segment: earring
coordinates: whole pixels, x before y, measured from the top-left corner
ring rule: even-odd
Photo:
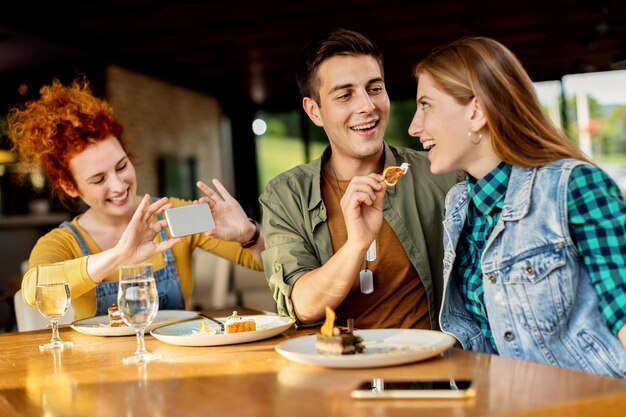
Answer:
[[[478,135],[478,141],[476,141],[472,140],[472,130],[468,131],[468,137],[470,137],[470,141],[474,144],[476,145],[480,143],[482,139],[482,134],[479,130]]]

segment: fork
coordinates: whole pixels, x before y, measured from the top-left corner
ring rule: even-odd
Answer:
[[[201,318],[207,319],[219,325],[221,334],[222,333],[224,333],[224,323],[216,319],[201,312],[196,312],[196,316],[191,317],[179,320],[172,321],[163,323],[163,326],[177,324],[197,320]]]
[[[197,312],[197,315],[204,318],[214,322],[215,323],[217,323],[220,327],[220,329],[223,333],[225,329],[224,324],[224,323],[216,319],[201,312]]]

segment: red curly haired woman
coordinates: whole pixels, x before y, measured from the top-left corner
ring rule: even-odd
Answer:
[[[120,265],[147,261],[154,265],[161,309],[184,309],[191,296],[193,285],[191,268],[192,252],[197,247],[252,269],[261,270],[260,252],[263,248],[262,235],[252,246],[242,247],[240,242],[247,242],[259,234],[237,202],[217,180],[212,181],[219,194],[200,181],[197,186],[208,195],[200,200],[209,201],[217,228],[209,233],[170,239],[162,213],[166,208],[191,203],[177,198],[153,200],[148,196],[137,196],[137,180],[132,158],[127,152],[121,124],[114,118],[111,105],[93,96],[86,80],[75,80],[71,86],[65,86],[56,80],[41,89],[41,97],[9,112],[9,136],[23,163],[43,167],[53,188],[64,201],[80,199],[89,208],[69,222],[65,222],[41,238],[31,252],[28,270],[22,281],[22,295],[29,305],[35,306],[35,271],[38,264],[65,261],[76,318],[107,314],[107,308],[117,300],[117,272]]]

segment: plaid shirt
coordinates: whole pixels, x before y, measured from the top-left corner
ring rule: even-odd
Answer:
[[[600,169],[588,164],[573,169],[568,186],[568,221],[570,233],[580,254],[581,260],[588,272],[593,286],[599,297],[599,304],[603,319],[615,335],[626,322],[626,265],[623,252],[626,247],[626,206],[623,195],[612,179]],[[456,273],[462,278],[461,285],[465,307],[479,324],[483,333],[497,353],[497,348],[491,331],[485,306],[480,260],[487,240],[500,216],[512,167],[502,161],[494,170],[478,181],[467,174],[467,187],[470,198],[467,219],[457,247]]]

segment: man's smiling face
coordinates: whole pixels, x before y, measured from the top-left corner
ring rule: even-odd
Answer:
[[[388,121],[390,105],[379,65],[376,59],[367,55],[340,55],[329,58],[321,64],[317,72],[319,95],[319,104],[310,99],[308,108],[305,100],[305,109],[315,124],[324,128],[330,142],[334,157],[361,159],[369,157],[382,151],[384,137]]]

